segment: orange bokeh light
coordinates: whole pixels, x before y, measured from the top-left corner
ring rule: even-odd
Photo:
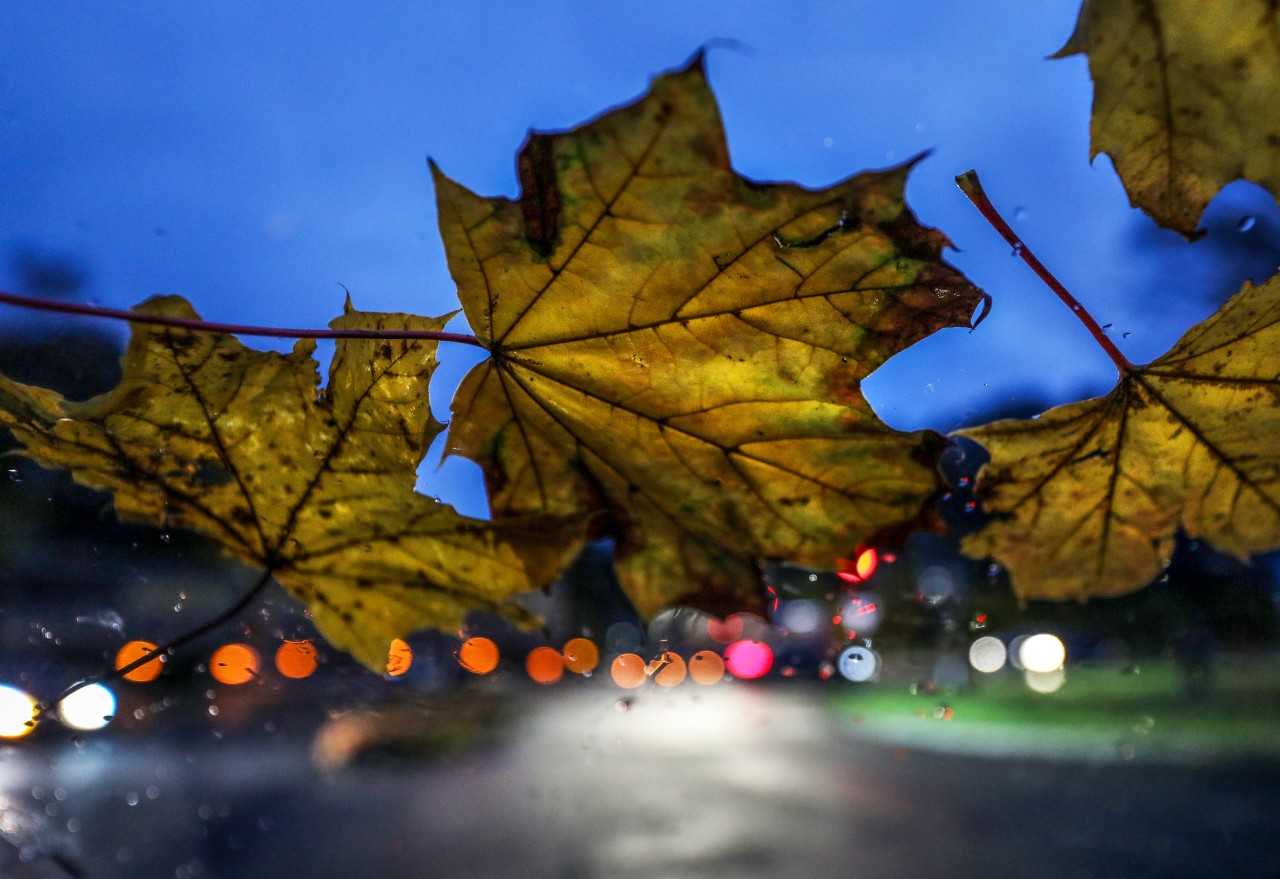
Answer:
[[[316,669],[318,662],[317,649],[306,639],[294,641],[284,641],[276,651],[274,660],[277,670],[285,677],[293,679],[302,679],[310,676]]]
[[[248,682],[257,676],[260,668],[260,661],[257,651],[247,644],[233,643],[224,645],[216,650],[210,659],[210,674],[220,683],[231,685],[238,685]]]
[[[867,548],[858,550],[854,559],[838,559],[836,573],[842,580],[852,583],[859,583],[869,578],[875,572],[879,561],[877,551],[873,548]]]
[[[495,642],[485,637],[473,637],[464,641],[458,650],[457,657],[460,665],[469,672],[479,675],[484,675],[493,671],[498,665],[500,658],[500,651]]]
[[[682,657],[670,651],[667,651],[649,664],[647,671],[660,686],[667,687],[675,686],[682,682],[687,677],[687,665]]]
[[[643,684],[647,677],[647,665],[642,657],[633,653],[627,653],[619,656],[614,659],[611,666],[611,675],[614,681],[618,686],[628,689],[636,688]]]
[[[593,642],[585,638],[573,638],[566,642],[563,649],[564,665],[570,671],[577,674],[584,674],[592,671],[597,667],[599,660],[599,650]]]
[[[386,675],[393,677],[403,676],[410,668],[413,661],[413,651],[405,641],[399,638],[394,638],[390,643],[386,668]]]
[[[147,653],[155,649],[156,645],[147,641],[133,640],[123,645],[117,653],[115,659],[115,668],[118,670],[139,659]],[[158,657],[123,675],[124,679],[133,682],[149,682],[158,677],[162,670],[163,659]]]
[[[526,669],[529,677],[539,684],[549,685],[558,682],[563,676],[565,666],[564,659],[558,651],[550,647],[544,646],[533,649],[526,657]]]
[[[721,656],[712,650],[703,650],[694,654],[690,659],[688,665],[689,675],[695,683],[702,685],[713,685],[722,680],[725,670],[724,662]]]

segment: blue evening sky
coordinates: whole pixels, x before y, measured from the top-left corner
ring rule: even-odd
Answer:
[[[209,320],[320,327],[341,310],[344,284],[359,308],[439,314],[457,307],[437,233],[426,156],[478,193],[515,195],[514,155],[529,128],[567,128],[642,93],[651,75],[678,66],[707,41],[737,43],[710,51],[708,69],[723,110],[734,164],[746,176],[818,186],[933,149],[911,178],[908,199],[922,222],[942,228],[960,248],[949,259],[995,298],[993,314],[977,332],[946,330],[896,358],[865,385],[881,416],[897,427],[948,429],[984,410],[1029,395],[1052,404],[1107,390],[1115,370],[1065,309],[1023,266],[957,190],[952,177],[972,166],[1025,238],[1138,362],[1154,358],[1249,276],[1265,277],[1280,257],[1280,221],[1273,200],[1246,184],[1233,185],[1209,208],[1206,239],[1189,245],[1132,210],[1107,158],[1088,163],[1089,80],[1084,58],[1047,61],[1073,30],[1078,0],[986,0],[980,3],[855,0],[797,3],[708,0],[700,2],[341,3],[135,2],[126,4],[12,3],[0,7],[0,288],[21,292],[24,260],[66,260],[83,267],[87,281],[81,297],[123,308],[156,293],[181,293]],[[485,509],[474,466],[455,459],[436,472],[432,455],[422,487],[477,515]],[[439,418],[474,353],[447,345],[433,400]],[[5,307],[0,322],[33,320]]]

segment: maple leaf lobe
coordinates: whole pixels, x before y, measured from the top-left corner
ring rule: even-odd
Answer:
[[[652,613],[686,590],[722,593],[756,555],[831,561],[865,536],[916,513],[937,483],[926,451],[937,444],[932,434],[898,434],[880,423],[860,393],[860,381],[893,354],[941,327],[966,325],[983,295],[939,258],[947,238],[916,223],[902,197],[909,166],[862,174],[821,190],[744,180],[732,170],[719,112],[699,64],[655,80],[648,94],[573,131],[532,136],[519,161],[521,200],[476,196],[435,169],[442,238],[464,310],[479,337],[496,355],[468,374],[454,400],[453,446],[483,467],[495,515],[588,513],[619,525],[621,575],[632,598]],[[544,191],[554,176],[558,199]]]
[[[1209,9],[1195,0],[1085,0],[1072,38],[1053,58],[1086,53],[1095,87],[1091,156],[1104,152],[1111,156],[1134,206],[1142,208],[1160,224],[1193,239],[1204,208],[1221,188],[1235,179],[1247,179],[1280,194],[1280,128],[1274,108],[1280,100],[1280,20],[1272,0],[1222,0]]]
[[[70,402],[51,392],[0,379],[0,417],[39,464],[67,468],[79,483],[111,493],[122,518],[194,530],[220,541],[230,554],[251,565],[270,570],[279,584],[310,606],[315,624],[330,642],[379,670],[391,639],[428,626],[455,628],[471,610],[483,609],[521,619],[527,617],[504,599],[550,580],[552,536],[521,522],[501,527],[465,519],[450,508],[415,492],[416,468],[441,425],[432,417],[426,391],[436,362],[434,341],[357,339],[338,341],[327,387],[321,392],[311,341],[301,340],[289,354],[251,350],[227,335],[136,325],[116,390],[83,403]],[[447,319],[361,313],[350,310],[331,324],[336,328],[440,330]],[[149,300],[139,310],[195,319],[191,306],[174,296]],[[516,554],[511,543],[531,540],[537,546]]]
[[[1280,461],[1274,439],[1280,432],[1280,366],[1274,354],[1280,344],[1280,280],[1258,287],[1248,285],[1214,315],[1192,329],[1164,356],[1127,374],[1107,396],[1053,409],[1031,421],[1010,420],[960,432],[988,448],[993,459],[978,475],[978,495],[996,520],[965,540],[961,548],[972,556],[994,556],[1009,569],[1015,591],[1026,599],[1077,599],[1124,594],[1146,586],[1169,563],[1178,531],[1239,557],[1280,547]]]

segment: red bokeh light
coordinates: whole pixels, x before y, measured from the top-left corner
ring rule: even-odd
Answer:
[[[843,580],[850,583],[860,583],[869,578],[875,571],[878,565],[879,558],[875,548],[866,548],[857,550],[854,559],[838,559],[836,565],[836,573]]]
[[[730,674],[737,678],[747,680],[763,677],[773,665],[773,652],[768,645],[760,641],[742,640],[729,645],[725,652],[725,665]]]

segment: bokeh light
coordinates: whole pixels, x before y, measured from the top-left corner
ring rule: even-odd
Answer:
[[[611,677],[618,686],[628,689],[636,688],[643,684],[647,677],[647,665],[643,658],[633,653],[625,653],[615,658],[610,666]]]
[[[819,601],[807,599],[791,600],[783,605],[777,617],[777,622],[780,627],[791,633],[801,635],[813,633],[823,626],[828,616],[827,606]]]
[[[943,565],[929,565],[919,572],[916,579],[916,590],[923,600],[931,606],[942,603],[954,597],[957,590],[956,574],[948,567]]]
[[[220,646],[212,656],[210,662],[210,674],[220,683],[231,685],[240,685],[248,682],[256,677],[260,669],[260,661],[257,651],[249,645],[240,643],[234,643]]]
[[[975,670],[985,673],[995,673],[1005,666],[1007,659],[1007,651],[1005,645],[999,638],[992,636],[984,636],[977,639],[971,644],[968,654],[969,663]]]
[[[403,639],[395,638],[390,642],[386,670],[386,675],[390,677],[400,677],[407,673],[412,666],[413,658],[413,650]]]
[[[659,686],[668,687],[673,687],[683,682],[687,675],[687,667],[683,658],[677,654],[666,650],[661,656],[651,662],[646,670]]]
[[[728,672],[737,678],[747,680],[763,677],[773,665],[773,650],[762,641],[742,640],[730,644],[726,649],[724,658]]]
[[[486,675],[496,669],[500,660],[500,651],[496,643],[487,637],[478,636],[466,639],[460,646],[457,655],[459,663],[465,670],[478,675]]]
[[[1065,670],[1061,666],[1049,672],[1037,672],[1029,669],[1024,672],[1026,685],[1035,692],[1047,694],[1055,692],[1062,687],[1065,681]]]
[[[1008,661],[1013,667],[1019,671],[1025,671],[1020,657],[1022,644],[1028,639],[1028,635],[1023,634],[1014,637],[1008,645]]]
[[[882,618],[882,603],[876,593],[869,591],[860,591],[859,594],[848,596],[839,609],[838,623],[847,632],[857,632],[866,637],[874,634]]]
[[[691,679],[697,684],[707,686],[715,684],[721,681],[724,675],[725,667],[724,661],[718,653],[710,650],[702,650],[694,654],[688,662],[688,672]]]
[[[294,679],[302,679],[310,676],[317,669],[318,657],[316,649],[308,640],[286,640],[277,649],[274,659],[275,667],[283,677]]]
[[[599,650],[591,640],[584,638],[573,638],[566,642],[563,648],[564,665],[571,672],[577,674],[586,674],[592,672],[597,666],[599,662]]]
[[[132,640],[123,645],[116,654],[114,667],[118,670],[127,666],[155,649],[157,645],[147,641],[137,640]],[[158,677],[163,668],[163,662],[160,656],[123,675],[124,679],[133,682],[149,682]]]
[[[743,633],[745,622],[742,616],[738,614],[732,614],[723,620],[712,618],[707,621],[707,630],[710,637],[718,643],[729,644],[738,640]]]
[[[853,559],[838,559],[836,567],[837,576],[848,583],[859,583],[869,578],[877,569],[879,558],[876,550],[872,548],[858,550]]]
[[[0,738],[16,738],[26,735],[34,729],[37,706],[36,700],[23,691],[10,685],[0,685]]]
[[[837,660],[837,666],[841,675],[850,681],[860,683],[872,680],[879,670],[880,662],[879,656],[868,648],[861,646],[850,646],[841,652]]]
[[[611,624],[605,632],[605,643],[609,651],[618,653],[633,652],[639,649],[644,640],[644,634],[638,627],[629,622],[622,621]]]
[[[539,684],[550,685],[559,681],[563,676],[565,667],[564,660],[559,651],[547,646],[543,646],[533,649],[526,657],[526,670],[530,678]]]
[[[1041,633],[1029,637],[1020,644],[1018,654],[1022,666],[1026,671],[1044,674],[1053,672],[1063,667],[1066,655],[1064,644],[1056,635]]]
[[[73,692],[58,703],[57,712],[60,721],[69,728],[84,731],[98,730],[106,726],[115,714],[117,703],[114,693],[101,683],[93,683]]]

